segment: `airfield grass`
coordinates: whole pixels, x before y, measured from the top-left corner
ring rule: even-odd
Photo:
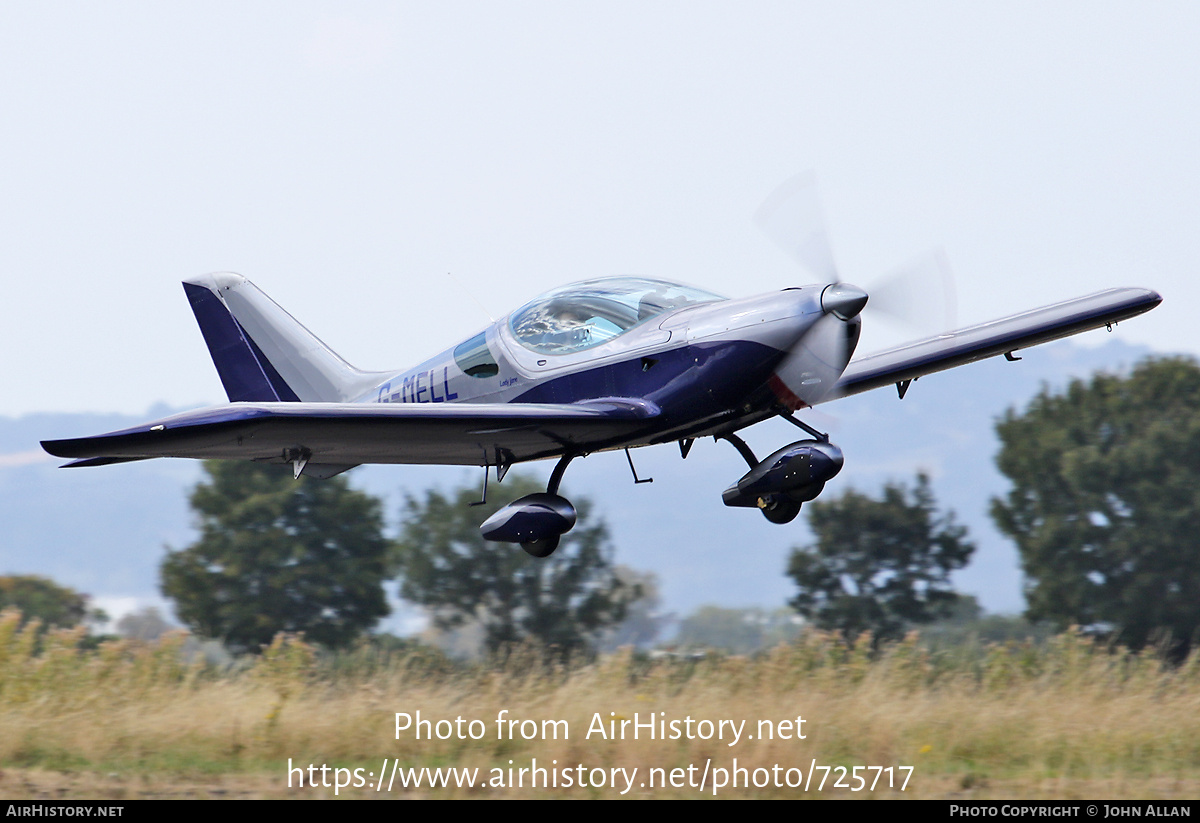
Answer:
[[[872,654],[866,638],[849,649],[832,636],[814,633],[760,656],[652,660],[625,651],[578,665],[548,664],[538,648],[519,648],[502,661],[462,665],[421,647],[392,652],[370,647],[326,657],[296,638],[281,637],[261,655],[228,668],[188,661],[183,634],[150,645],[123,641],[81,651],[79,632],[38,633],[11,613],[0,617],[0,797],[41,799],[232,798],[335,797],[333,768],[362,769],[363,783],[336,790],[337,798],[416,797],[712,797],[722,769],[728,771],[716,797],[1040,799],[1175,799],[1200,797],[1200,657],[1169,667],[1151,654],[1133,655],[1068,632],[1040,645],[1012,644],[929,652],[914,636]],[[587,732],[596,720],[631,720],[642,719],[693,721],[746,720],[741,741],[690,738],[606,740]],[[376,791],[380,773],[402,768],[479,768],[475,787],[402,787],[400,778]],[[605,786],[540,786],[509,787],[509,778],[536,760],[539,768],[582,770],[594,783],[605,769]],[[422,720],[464,720],[462,737],[417,740],[412,728],[397,734],[395,714],[419,712]],[[498,733],[496,718],[504,710],[537,739]],[[307,765],[328,765],[327,786],[309,787]],[[638,769],[628,794],[621,776],[612,786],[610,768]],[[867,785],[858,792],[835,784],[858,786],[851,769],[858,765]],[[807,791],[785,783],[812,772]],[[304,768],[304,787],[288,766]],[[505,786],[488,785],[499,774]]]

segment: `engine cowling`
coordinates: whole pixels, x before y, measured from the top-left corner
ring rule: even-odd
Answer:
[[[786,495],[792,502],[801,503],[814,499],[821,491],[827,481],[839,473],[845,459],[840,448],[826,441],[802,440],[783,447],[762,460],[738,481],[723,492],[722,497],[725,505],[733,507],[761,507],[775,496]]]

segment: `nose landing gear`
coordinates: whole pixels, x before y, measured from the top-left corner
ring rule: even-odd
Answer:
[[[790,523],[798,514],[803,503],[815,499],[822,491],[827,481],[837,475],[845,461],[840,449],[828,441],[827,437],[789,417],[794,422],[821,438],[797,441],[776,451],[759,462],[745,441],[733,434],[721,435],[738,450],[750,467],[750,471],[722,493],[724,505],[734,507],[757,507],[768,521],[778,524]]]

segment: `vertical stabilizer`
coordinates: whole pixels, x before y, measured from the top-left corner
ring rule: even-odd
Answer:
[[[184,281],[183,285],[213,361],[230,401],[256,401],[346,402],[360,397],[386,378],[386,373],[365,372],[352,367],[248,280],[234,273],[214,273]]]

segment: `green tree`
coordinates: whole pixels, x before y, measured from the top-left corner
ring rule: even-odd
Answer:
[[[199,520],[200,538],[191,547],[169,552],[161,567],[161,591],[174,602],[179,619],[199,635],[220,640],[235,651],[257,651],[279,632],[303,632],[309,640],[332,647],[344,646],[389,613],[384,590],[388,545],[383,534],[380,501],[350,487],[344,478],[293,480],[290,469],[241,461],[205,461],[206,480],[195,486],[189,501]]]
[[[67,587],[61,586],[46,578],[37,576],[0,576],[0,612],[15,608],[22,612],[22,623],[34,619],[41,620],[43,628],[72,628],[85,621],[107,620],[103,612],[88,608],[88,597]]]
[[[875,643],[900,638],[911,624],[931,622],[952,612],[958,596],[950,587],[949,573],[965,566],[975,548],[966,538],[966,528],[954,523],[953,512],[939,517],[926,475],[919,474],[915,488],[893,483],[885,485],[881,499],[873,499],[851,489],[834,499],[815,501],[807,506],[809,524],[816,536],[817,544],[793,550],[787,571],[801,591],[789,604],[818,628],[839,631],[849,642],[866,630],[872,632]]]
[[[621,623],[629,605],[641,595],[640,586],[624,583],[614,567],[605,524],[589,518],[589,501],[577,499],[578,521],[551,557],[536,560],[514,545],[484,541],[478,524],[503,505],[529,493],[544,491],[541,485],[520,476],[510,476],[502,486],[491,490],[486,506],[470,506],[479,490],[462,488],[449,495],[429,490],[422,501],[409,496],[404,507],[402,531],[395,550],[395,566],[402,578],[401,596],[427,609],[438,630],[451,631],[473,625],[481,627],[483,647],[490,653],[532,638],[563,659],[592,650],[605,631]]]
[[[1022,413],[1011,409],[996,426],[1002,445],[996,462],[1014,486],[1004,498],[993,499],[992,514],[1000,529],[1017,542],[1026,576],[1027,618],[1109,629],[1118,642],[1137,648],[1154,641],[1172,644],[1175,653],[1185,652],[1200,624],[1200,366],[1189,358],[1162,358],[1143,361],[1126,377],[1101,372],[1087,381],[1075,380],[1060,394],[1045,388]]]

